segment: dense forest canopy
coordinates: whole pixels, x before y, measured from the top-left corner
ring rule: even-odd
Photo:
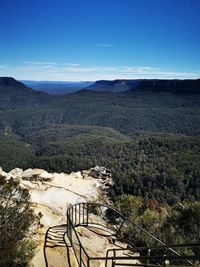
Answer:
[[[130,86],[127,91],[114,93],[105,90],[105,80],[103,84],[103,90],[99,89],[101,82],[97,83],[98,91],[92,91],[92,87],[74,94],[63,96],[51,96],[45,93],[31,90],[13,79],[7,78],[1,78],[0,89],[0,144],[1,148],[0,165],[7,171],[16,167],[36,167],[47,169],[48,171],[67,172],[90,168],[97,164],[106,166],[112,170],[115,183],[109,194],[114,198],[123,194],[131,194],[142,197],[146,200],[155,199],[164,203],[173,204],[185,199],[194,200],[200,200],[200,171],[199,166],[200,148],[200,93],[199,80],[188,80],[184,81],[176,80],[144,80],[136,83],[130,88],[131,82],[126,83]],[[122,81],[118,80],[108,85],[117,88]]]

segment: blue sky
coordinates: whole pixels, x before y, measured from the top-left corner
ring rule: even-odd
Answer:
[[[126,78],[196,78],[200,77],[200,0],[0,0],[0,76],[12,76],[17,79],[50,80],[66,80],[71,81]]]

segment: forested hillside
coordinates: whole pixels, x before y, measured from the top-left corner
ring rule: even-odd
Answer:
[[[16,94],[13,90],[8,93],[9,87],[1,86],[0,91],[0,108],[1,112],[0,117],[0,130],[4,131],[6,127],[10,128],[16,133],[23,134],[25,129],[35,127],[39,128],[55,126],[56,124],[71,125],[84,125],[110,127],[120,132],[130,136],[136,133],[153,132],[160,132],[175,133],[191,135],[198,135],[200,131],[199,109],[200,101],[199,87],[195,89],[193,93],[183,93],[175,94],[175,89],[171,92],[163,90],[162,91],[156,90],[137,89],[121,93],[99,92],[95,92],[84,90],[77,93],[65,96],[51,96],[47,94],[36,92],[27,88],[23,88],[23,94],[20,90],[20,95]]]
[[[1,134],[0,141],[1,152],[0,157],[0,165],[8,171],[16,166],[24,168],[31,167],[43,168],[49,171],[66,172],[89,168],[95,165],[103,165],[111,169],[113,173],[115,184],[110,193],[113,198],[122,194],[131,194],[140,196],[147,200],[152,199],[172,204],[185,199],[194,200],[199,200],[200,194],[200,171],[199,167],[200,155],[199,149],[200,145],[200,93],[199,80],[193,81],[166,81],[152,80],[141,81],[137,88],[120,93],[100,92],[85,90],[66,96],[51,96],[45,93],[36,92],[11,79],[11,83],[0,83],[0,130]]]

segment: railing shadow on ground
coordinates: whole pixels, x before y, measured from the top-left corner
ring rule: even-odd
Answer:
[[[65,224],[61,224],[63,225],[59,225],[53,226],[48,228],[45,235],[44,245],[43,249],[45,264],[46,267],[52,266],[59,267],[64,267],[69,266],[67,267],[72,267],[70,261],[70,247],[69,240],[67,243],[66,233],[67,229],[67,225]]]
[[[199,266],[200,255],[195,255],[192,253],[189,255],[180,254],[181,249],[187,247],[191,252],[193,247],[197,247],[200,248],[200,244],[192,244],[168,246],[156,237],[138,225],[135,224],[122,214],[111,206],[94,203],[79,203],[68,208],[67,213],[67,235],[75,254],[79,267],[97,267],[100,261],[105,267],[124,266],[146,266],[150,267],[159,266],[181,266]],[[104,257],[93,257],[88,253],[82,243],[79,235],[77,229],[79,226],[93,229],[100,229],[105,234],[100,234],[112,239],[114,244],[116,240],[121,240],[121,230],[129,224],[132,224],[138,232],[139,231],[141,235],[146,235],[154,241],[155,247],[148,248],[146,247],[139,247],[127,240],[122,241],[128,244],[128,248],[120,248],[108,249]],[[139,252],[139,255],[135,254]]]

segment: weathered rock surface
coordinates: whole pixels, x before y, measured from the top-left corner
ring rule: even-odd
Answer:
[[[41,267],[45,266],[44,257],[42,252],[45,233],[48,228],[57,225],[66,224],[66,212],[68,207],[77,203],[91,201],[98,202],[102,198],[109,203],[109,200],[103,187],[105,180],[100,177],[97,179],[90,176],[90,171],[78,172],[69,174],[61,173],[49,173],[41,169],[30,169],[24,170],[17,168],[7,173],[0,168],[0,175],[4,176],[8,179],[12,178],[19,179],[21,186],[28,189],[31,197],[32,205],[36,214],[41,213],[42,217],[40,220],[40,225],[34,238],[38,241],[38,250],[34,259],[33,260],[33,266],[37,267]]]

